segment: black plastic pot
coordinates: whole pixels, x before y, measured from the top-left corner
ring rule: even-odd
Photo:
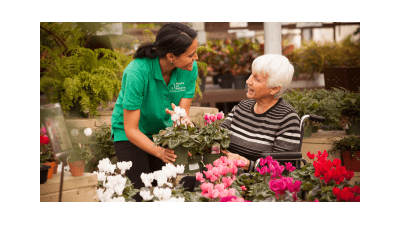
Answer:
[[[324,67],[324,71],[325,89],[328,90],[332,90],[333,87],[338,88],[342,87],[352,92],[359,92],[360,82],[360,67]]]
[[[235,89],[245,89],[246,87],[246,82],[249,76],[247,75],[236,75],[238,76],[234,76],[234,79]]]
[[[46,182],[47,180],[48,174],[48,170],[52,167],[48,165],[44,165],[40,167],[40,184],[42,184]]]

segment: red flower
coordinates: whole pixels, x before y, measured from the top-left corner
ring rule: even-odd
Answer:
[[[341,160],[340,160],[336,158],[336,159],[333,160],[333,166],[337,167],[341,165]]]
[[[40,144],[46,144],[44,145],[49,144],[49,139],[47,135],[41,135],[40,138]]]
[[[310,159],[314,159],[315,155],[310,153],[310,150],[307,154],[307,155]]]

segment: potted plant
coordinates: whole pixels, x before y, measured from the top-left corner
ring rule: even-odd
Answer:
[[[344,166],[349,170],[351,170],[359,172],[360,170],[360,136],[357,136],[353,134],[339,139],[332,139],[334,138],[328,139],[331,141],[332,145],[331,149],[327,152],[329,153],[333,153],[337,151],[341,152],[341,156]]]
[[[197,133],[197,127],[187,126],[181,122],[186,115],[185,109],[181,109],[178,105],[174,109],[175,113],[170,117],[174,121],[172,127],[168,127],[159,131],[159,134],[153,136],[154,144],[164,147],[167,147],[174,150],[177,157],[173,165],[188,165],[188,151],[192,156],[200,152],[196,143]]]
[[[305,89],[303,91],[290,89],[290,90],[283,95],[282,98],[294,108],[297,112],[300,118],[305,115],[310,114],[317,114],[317,111],[319,107],[319,102],[313,97],[312,93]],[[305,123],[304,132],[304,136],[302,137],[306,138],[311,137],[313,124],[309,119]]]
[[[206,46],[199,46],[197,51],[198,57],[197,65],[198,67],[198,77],[196,81],[195,96],[199,95],[201,99],[202,93],[205,89],[206,77],[208,75],[209,69],[209,65],[206,63],[209,62],[211,58],[217,54],[214,50]]]
[[[227,45],[228,56],[229,60],[230,72],[234,77],[235,89],[245,89],[246,81],[251,73],[251,66],[254,59],[258,57],[258,53],[259,45],[255,44],[250,40],[238,39],[231,41],[228,38],[227,43],[233,45]]]
[[[72,150],[68,153],[68,163],[70,171],[72,176],[82,176],[85,169],[85,165],[89,163],[89,162],[93,157],[90,150],[89,143],[74,143],[73,146]],[[92,132],[93,131],[89,128],[85,128],[83,133],[87,136],[91,136]]]
[[[86,48],[78,47],[70,51],[70,56],[59,57],[49,54],[50,57],[41,59],[42,66],[47,68],[40,80],[40,88],[42,92],[46,94],[48,99],[52,102],[59,102],[62,108],[63,112],[70,112],[73,117],[88,117],[88,115],[98,115],[98,107],[101,103],[105,109],[108,102],[118,95],[120,89],[122,74],[123,71],[129,61],[123,54],[107,49],[97,49],[93,50]],[[48,51],[52,50],[42,46],[42,48]]]
[[[204,117],[205,122],[204,126],[200,128],[198,135],[196,139],[199,145],[199,149],[202,151],[203,157],[203,164],[212,164],[214,161],[222,156],[221,149],[228,149],[230,142],[230,135],[232,132],[219,126],[224,119],[224,115],[222,111],[216,115],[206,113]]]
[[[213,50],[217,54],[213,55],[208,54],[205,60],[208,66],[208,70],[213,77],[214,84],[219,84],[223,88],[232,88],[233,77],[228,70],[230,69],[229,65],[228,50],[226,49],[226,45],[229,40],[225,41],[217,39],[218,40],[208,40],[206,45]]]
[[[341,112],[340,120],[340,124],[347,134],[354,134],[359,135],[360,133],[360,93],[355,92],[351,93],[345,90],[344,89],[344,93],[342,101],[340,106]]]
[[[46,180],[51,179],[53,174],[53,170],[57,170],[54,155],[50,145],[48,136],[46,134],[46,128],[42,126],[40,134],[40,158],[41,174],[42,172],[42,166],[45,165],[49,166],[49,167],[43,167],[43,172],[45,168],[47,168],[47,176]]]

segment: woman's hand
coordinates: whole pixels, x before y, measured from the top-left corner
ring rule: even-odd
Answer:
[[[187,115],[182,119],[182,123],[194,127],[194,125],[189,118],[189,116]],[[166,113],[172,116],[172,115],[176,113],[175,111],[172,110],[176,110],[175,109],[176,105],[173,103],[171,103],[172,111],[168,109],[167,107],[166,109]]]
[[[246,164],[243,168],[243,169],[248,170],[248,169],[250,162],[249,160],[244,157],[240,156],[240,155],[229,152],[225,150],[221,150],[221,153],[225,154],[227,156],[228,160],[231,160],[232,161],[236,159],[237,160],[241,160],[246,162]]]
[[[159,149],[157,157],[161,159],[164,163],[168,163],[173,164],[173,163],[177,157],[174,153],[174,150],[167,148],[158,147],[161,149]]]

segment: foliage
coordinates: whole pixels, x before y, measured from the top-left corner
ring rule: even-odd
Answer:
[[[41,166],[46,162],[51,162],[55,161],[52,149],[50,145],[48,136],[46,134],[47,132],[45,127],[42,127],[40,133],[40,166]]]
[[[251,74],[251,67],[253,60],[259,56],[259,46],[258,42],[254,43],[249,39],[240,38],[242,39],[236,39],[231,41],[230,39],[226,40],[225,42],[228,53],[229,65],[230,69],[229,70],[231,74],[235,76],[238,75],[247,75]]]
[[[104,124],[98,129],[94,130],[93,135],[91,138],[92,140],[90,147],[91,148],[93,157],[86,166],[86,170],[90,172],[93,172],[97,167],[100,159],[107,158],[111,159],[111,163],[117,163],[117,159],[113,143],[114,142],[110,139],[111,135],[111,127]]]
[[[128,58],[123,54],[106,49],[97,49],[93,50],[80,47],[71,50],[71,55],[68,57],[58,57],[52,54],[47,55],[41,59],[41,66],[47,68],[40,82],[40,88],[52,102],[59,102],[64,112],[68,112],[75,103],[79,104],[81,108],[81,112],[88,110],[89,114],[94,115],[98,115],[97,109],[100,103],[107,108],[107,103],[117,96],[121,87],[122,72],[129,62]],[[50,53],[51,50],[43,46],[41,47]]]
[[[300,118],[305,115],[310,114],[317,114],[319,108],[319,104],[318,100],[314,98],[313,94],[306,89],[302,91],[298,89],[296,90],[291,89],[283,95],[282,98],[294,108],[297,112]],[[310,121],[306,121],[307,124]]]
[[[324,66],[351,66],[360,67],[360,43],[350,41],[351,37],[350,36],[340,43],[326,43],[322,45],[312,41],[310,42],[304,42],[301,47],[296,49],[287,55],[293,64],[294,63],[298,69],[302,72],[311,74],[316,73],[323,73]]]
[[[329,154],[334,153],[338,151],[350,151],[352,157],[356,157],[359,161],[358,155],[357,157],[356,151],[360,151],[360,136],[357,136],[353,134],[351,135],[337,139],[331,138],[329,139],[332,145],[331,149],[329,150],[328,151]]]
[[[201,127],[196,138],[197,142],[199,145],[199,149],[204,153],[212,153],[213,149],[213,146],[218,146],[223,149],[228,149],[230,142],[230,135],[232,132],[219,126],[224,120],[224,115],[222,111],[216,115],[206,113],[204,118],[205,122],[205,126]],[[217,150],[218,154],[220,152]]]
[[[68,157],[69,155],[68,162],[82,161],[81,160],[85,161],[85,164],[88,164],[93,157],[91,153],[90,144],[90,138],[85,138],[92,135],[92,131],[89,127],[84,129],[84,137],[81,131],[82,136],[81,137],[77,137],[78,140],[82,140],[82,142],[72,144],[72,150],[68,152]],[[70,132],[74,134],[74,129]],[[72,135],[76,136],[73,134],[72,134]]]
[[[360,93],[352,93],[343,88],[340,89],[336,88],[332,88],[335,90],[315,89],[305,89],[301,91],[299,89],[295,90],[291,89],[281,97],[292,106],[298,113],[300,117],[307,114],[312,114],[322,116],[325,118],[324,126],[334,126],[339,127],[342,123],[352,121],[356,118],[359,118],[360,112]]]

